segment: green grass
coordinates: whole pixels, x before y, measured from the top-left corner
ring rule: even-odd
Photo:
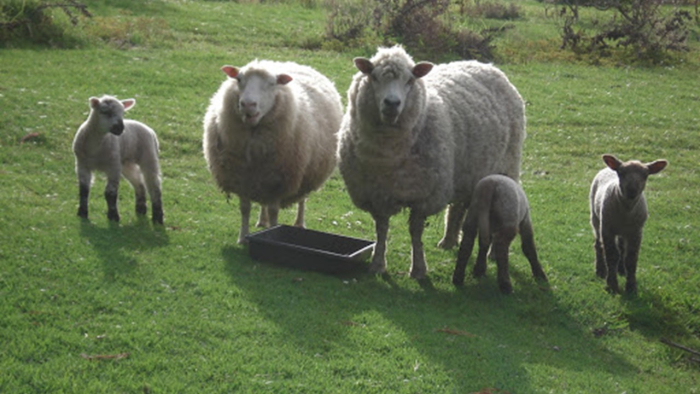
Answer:
[[[697,168],[700,115],[697,51],[672,68],[604,67],[541,60],[561,58],[557,53],[499,63],[527,101],[528,135],[524,149],[522,183],[530,199],[539,252],[551,285],[544,290],[530,277],[528,263],[514,244],[511,257],[514,295],[502,296],[498,291],[492,263],[484,280],[468,279],[462,290],[449,283],[456,253],[434,248],[443,233],[442,217],[431,217],[424,238],[431,279],[420,283],[408,278],[411,251],[405,212],[391,221],[387,276],[334,277],[286,269],[250,260],[246,248],[235,244],[240,220],[235,198],[229,201],[216,189],[201,154],[202,119],[209,100],[225,76],[218,70],[222,64],[242,65],[255,58],[294,60],[311,65],[330,77],[344,95],[354,71],[351,59],[365,49],[338,52],[302,50],[294,44],[323,33],[325,18],[322,7],[221,2],[91,2],[87,4],[104,26],[136,26],[137,18],[153,18],[169,29],[143,34],[144,27],[130,27],[141,36],[129,45],[92,40],[77,29],[77,49],[16,48],[0,50],[0,377],[0,392],[170,393],[174,392],[377,393],[682,393],[698,391],[698,366],[687,354],[658,342],[663,337],[700,350],[700,271],[698,264],[700,177]],[[134,215],[131,188],[123,182],[120,204],[122,223],[108,224],[103,197],[104,177],[97,177],[90,200],[91,220],[84,223],[76,216],[78,193],[70,147],[74,133],[88,113],[88,97],[105,93],[138,99],[128,116],[149,123],[160,135],[165,227],[155,227]],[[608,152],[649,161],[663,156],[671,165],[649,181],[646,193],[651,211],[641,252],[638,297],[611,296],[594,274],[587,196],[591,179],[603,165],[600,155]],[[372,217],[353,206],[337,173],[307,204],[308,228],[373,239]],[[528,2],[533,25],[547,23],[534,12],[537,2]],[[527,48],[504,47],[500,53],[523,53]],[[292,223],[294,211],[284,210],[281,221]],[[20,144],[29,132],[39,135]],[[126,354],[120,359],[93,359]]]

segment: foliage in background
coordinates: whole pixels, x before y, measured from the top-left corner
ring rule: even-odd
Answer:
[[[579,53],[594,53],[607,56],[613,48],[631,49],[637,60],[660,62],[667,58],[669,52],[688,51],[687,41],[689,34],[688,24],[693,19],[690,12],[674,7],[669,11],[663,7],[667,3],[663,0],[572,0],[565,1],[560,13],[563,21],[562,34],[562,48],[568,48]],[[579,7],[588,6],[604,11],[613,11],[607,13],[609,19],[605,22],[594,21],[593,24],[599,25],[594,33],[588,33],[580,26],[581,18]]]
[[[88,18],[92,16],[85,5],[74,0],[68,0],[60,2],[51,2],[36,0],[5,0],[0,6],[0,45],[6,45],[12,41],[23,40],[39,44],[55,45],[61,43],[65,33],[65,26],[53,11],[61,10],[73,26],[78,25],[81,16]]]
[[[374,37],[386,45],[401,43],[412,53],[427,56],[437,56],[447,53],[451,53],[465,59],[493,60],[494,47],[493,40],[504,29],[485,29],[478,33],[455,25],[448,15],[453,3],[449,0],[380,0],[376,1],[328,0],[326,5],[329,11],[326,33],[328,38],[349,46],[367,37]]]

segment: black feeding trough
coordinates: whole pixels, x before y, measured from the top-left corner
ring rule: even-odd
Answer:
[[[376,242],[284,225],[279,225],[247,236],[249,255],[255,260],[269,262],[292,268],[339,275],[366,271],[367,267],[366,260],[371,254]]]

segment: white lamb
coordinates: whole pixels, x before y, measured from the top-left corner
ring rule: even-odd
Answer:
[[[592,183],[590,194],[591,223],[595,238],[594,242],[596,274],[602,278],[606,278],[608,289],[613,292],[619,293],[617,274],[626,274],[626,293],[633,293],[637,291],[636,271],[644,224],[648,216],[647,204],[643,193],[648,176],[659,172],[667,166],[667,160],[658,160],[645,164],[635,160],[622,163],[613,155],[604,155],[603,160],[608,167],[598,172]]]
[[[322,186],[336,166],[337,133],[342,116],[342,106],[339,94],[331,81],[310,67],[288,62],[259,61],[255,60],[241,69],[229,66],[221,67],[228,77],[212,98],[204,120],[203,150],[208,167],[220,189],[226,193],[238,195],[240,201],[241,223],[238,243],[245,243],[249,228],[251,200],[262,204],[258,226],[273,226],[277,224],[279,208],[298,202],[296,226],[304,227],[304,202],[308,194]]]
[[[385,252],[390,217],[404,208],[410,208],[409,229],[412,242],[411,278],[424,278],[427,272],[422,241],[422,235],[426,218],[441,211],[448,203],[452,204],[447,214],[445,236],[439,245],[450,248],[456,244],[463,218],[477,182],[488,174],[501,173],[518,180],[522,145],[525,135],[524,103],[505,75],[495,67],[474,61],[463,61],[435,66],[428,62],[415,63],[401,46],[381,48],[372,59],[358,58],[353,60],[360,72],[355,75],[348,92],[348,108],[342,123],[339,151],[339,167],[353,202],[360,208],[371,213],[375,221],[377,241],[369,271],[380,273],[386,270]]]
[[[528,200],[522,188],[517,182],[503,175],[491,175],[480,180],[476,187],[463,227],[463,235],[453,276],[453,283],[459,286],[464,283],[465,270],[467,262],[472,252],[475,238],[478,232],[479,238],[479,251],[473,271],[475,277],[484,276],[486,269],[487,251],[491,245],[497,264],[497,279],[501,292],[508,294],[512,292],[512,287],[509,276],[509,247],[516,235],[520,234],[522,251],[530,263],[533,276],[547,282],[547,278],[538,259],[534,239],[534,234],[530,217]]]
[[[97,170],[106,173],[107,183],[104,193],[108,209],[107,215],[109,220],[120,221],[117,205],[118,192],[121,174],[135,187],[136,214],[145,215],[147,211],[146,198],[147,190],[152,204],[152,222],[163,224],[163,213],[161,197],[161,178],[158,154],[159,146],[156,134],[151,128],[140,122],[123,118],[123,113],[135,105],[134,98],[120,101],[110,95],[99,98],[93,97],[89,98],[90,112],[88,118],[79,128],[73,141],[73,150],[76,160],[76,171],[79,183],[79,194],[80,198],[78,216],[88,219],[88,199],[93,177],[93,171]]]

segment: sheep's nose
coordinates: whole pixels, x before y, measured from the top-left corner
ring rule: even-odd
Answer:
[[[240,104],[241,109],[248,111],[251,110],[255,110],[257,106],[257,104],[255,101],[247,100],[242,100],[241,99]]]
[[[118,123],[113,124],[111,128],[110,129],[110,133],[111,133],[118,136],[122,134],[124,130],[124,124],[122,120],[120,120],[116,122]]]
[[[401,100],[397,98],[393,97],[388,97],[384,99],[384,104],[389,108],[395,109],[399,107],[401,103]]]

